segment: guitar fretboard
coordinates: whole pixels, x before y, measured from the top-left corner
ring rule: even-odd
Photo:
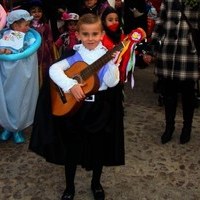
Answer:
[[[100,58],[90,65],[88,65],[85,69],[80,72],[80,74],[83,80],[87,80],[90,76],[96,72],[109,61],[110,61],[114,52],[119,51],[124,47],[124,43],[122,41],[120,44],[115,46],[112,50],[107,51],[106,54],[105,54]]]

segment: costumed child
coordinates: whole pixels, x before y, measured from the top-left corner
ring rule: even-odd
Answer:
[[[53,62],[56,59],[55,56],[53,47],[54,43],[52,33],[52,31],[46,19],[45,14],[43,9],[43,5],[41,1],[39,0],[31,0],[29,3],[29,9],[30,13],[33,17],[33,19],[31,25],[35,30],[39,32],[42,38],[42,42],[41,46],[38,50],[39,73],[39,76],[40,88],[43,83],[48,72],[49,67]]]
[[[137,57],[135,49],[137,48],[137,44],[141,41],[146,37],[146,33],[140,28],[133,30],[129,33],[131,34],[125,35],[123,32],[121,19],[119,18],[119,14],[116,9],[110,6],[106,8],[102,14],[101,18],[103,23],[105,34],[102,41],[103,45],[105,45],[108,49],[109,50],[113,48],[115,46],[120,44],[126,37],[130,37],[130,44],[125,47],[124,49],[124,53],[120,56],[122,60],[119,66],[120,74],[120,82],[123,86],[123,83],[127,81],[127,77],[129,72],[131,71],[133,72],[134,71],[134,67],[137,60]],[[132,88],[134,85],[134,81],[132,78]],[[137,38],[132,39],[132,34]],[[139,38],[138,38],[135,36],[139,36]]]
[[[121,20],[117,11],[112,7],[110,6],[106,8],[102,14],[101,18],[103,25],[103,26],[105,33],[102,40],[103,45],[109,50],[111,50],[122,41],[125,37],[121,28]],[[111,88],[108,89],[108,97],[110,98],[111,106],[112,113],[113,115],[111,119],[112,123],[116,125],[113,130],[114,131],[119,132],[123,132],[124,129],[123,120],[124,113],[123,104],[124,97],[123,96],[124,81],[121,75],[120,76],[120,81],[115,87]],[[120,67],[119,65],[119,69],[121,73]]]
[[[5,54],[18,53],[22,52],[33,44],[35,41],[36,40],[34,36],[31,32],[28,32],[28,31],[30,27],[30,21],[34,18],[25,10],[19,10],[15,11],[12,11],[9,15],[7,22],[9,24],[9,28],[3,31],[1,35],[0,36],[0,54]],[[18,19],[20,20],[15,20],[16,17]],[[21,19],[19,19],[20,17],[21,14]]]
[[[25,139],[23,134],[23,130],[32,124],[37,100],[38,96],[38,92],[37,53],[35,53],[39,45],[35,36],[30,30],[29,25],[32,18],[29,13],[25,10],[19,9],[10,12],[7,17],[7,22],[8,28],[1,31],[4,37],[8,36],[6,41],[2,41],[6,38],[2,38],[1,42],[6,45],[1,48],[2,52],[0,56],[0,103],[1,107],[0,118],[0,124],[4,129],[4,131],[0,133],[0,141],[6,141],[12,137],[15,143],[19,144],[25,142]],[[9,47],[6,42],[13,45],[12,40],[15,40],[16,46]],[[31,54],[28,54],[30,47],[31,49]],[[24,41],[20,39],[24,37]],[[25,43],[25,47],[23,46]]]
[[[130,43],[130,45],[122,56],[118,56],[122,58],[121,59],[119,67],[120,75],[120,82],[114,87],[108,89],[107,95],[110,100],[111,104],[110,108],[113,115],[111,119],[110,118],[111,123],[115,124],[115,125],[112,130],[118,134],[124,130],[123,118],[124,114],[123,102],[124,100],[124,84],[127,80],[128,70],[133,72],[134,68],[134,63],[131,63],[132,67],[131,69],[128,69],[128,65],[129,61],[133,56],[134,58],[134,46],[132,50],[132,46]],[[109,6],[103,12],[101,17],[105,33],[102,40],[103,45],[109,50],[111,50],[115,47],[119,45],[126,37],[127,36],[123,33],[122,26],[121,17],[120,19],[119,14],[116,9],[110,6]]]
[[[52,83],[51,86],[51,96],[44,93],[40,95],[39,99],[29,147],[33,151],[46,158],[47,161],[65,165],[66,188],[61,199],[64,200],[74,200],[75,188],[74,182],[77,165],[80,165],[87,170],[93,170],[91,184],[91,188],[95,200],[105,200],[105,195],[104,190],[101,184],[101,177],[103,166],[115,166],[124,164],[124,140],[123,131],[119,132],[114,131],[116,124],[112,120],[113,115],[110,108],[112,103],[107,95],[108,93],[108,88],[116,86],[119,81],[119,70],[115,62],[117,59],[118,53],[114,51],[109,51],[103,46],[101,41],[104,35],[101,19],[96,15],[90,13],[81,16],[77,24],[77,30],[76,34],[78,38],[82,43],[74,46],[75,54],[52,65],[49,72],[51,78],[54,83],[59,86],[65,95],[70,96],[65,98],[69,104],[72,99],[78,107],[72,108],[71,112],[60,114],[66,109],[54,109],[56,104],[54,96],[56,89],[52,91]],[[86,81],[80,82],[68,74],[64,74],[66,70],[81,70],[77,77]],[[87,82],[91,77],[87,79],[88,74],[97,76],[96,83]],[[91,91],[86,87],[94,84],[97,91]],[[79,65],[84,65],[85,67],[82,72]],[[51,98],[50,107],[48,98]],[[75,108],[76,112],[72,112]]]
[[[71,13],[63,12],[61,19],[66,22],[65,23],[64,25],[65,29],[64,33],[62,33],[56,41],[55,44],[59,51],[61,56],[64,55],[68,55],[68,52],[72,52],[70,51],[72,50],[74,45],[79,43],[79,42],[75,34],[76,30],[76,26],[77,22],[79,19],[79,15],[75,13]]]

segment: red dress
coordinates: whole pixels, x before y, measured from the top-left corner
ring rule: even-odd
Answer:
[[[103,45],[109,50],[113,49],[115,45],[116,45],[118,44],[114,44],[114,42],[105,34],[102,41]],[[126,67],[125,65],[124,67],[124,61],[123,58],[119,67],[120,73],[120,81],[123,82],[125,81]],[[124,41],[122,40],[126,37],[125,36],[124,34],[121,34],[121,40],[119,41]]]

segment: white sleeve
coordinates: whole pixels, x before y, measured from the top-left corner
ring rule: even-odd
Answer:
[[[119,83],[119,70],[118,65],[114,64],[112,60],[108,62],[108,69],[107,69],[105,74],[104,75],[103,80],[108,87],[113,87]]]
[[[77,81],[71,78],[67,77],[67,75],[63,72],[70,67],[66,59],[65,59],[58,62],[57,62],[50,66],[49,73],[50,77],[65,93],[69,92],[70,89],[76,84],[77,84]]]

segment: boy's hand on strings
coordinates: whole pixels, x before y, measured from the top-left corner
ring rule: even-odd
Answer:
[[[85,85],[83,84],[77,84],[73,86],[70,90],[70,91],[76,100],[78,102],[79,102],[85,99],[86,97],[82,89],[82,87]]]
[[[118,59],[121,52],[119,51],[117,51],[112,54],[113,60],[112,58],[113,63],[116,63],[114,64],[119,65],[121,61],[121,59]]]

